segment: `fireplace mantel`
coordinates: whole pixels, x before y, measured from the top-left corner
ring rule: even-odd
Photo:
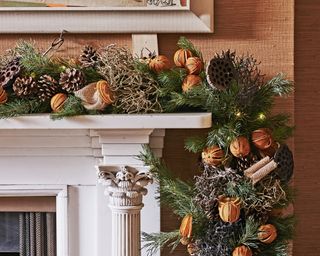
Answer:
[[[121,115],[88,115],[65,118],[60,120],[51,120],[49,115],[45,114],[40,114],[16,117],[13,118],[0,120],[0,129],[179,129],[206,128],[211,127],[211,113],[174,113],[172,114],[160,114],[128,115],[125,114]]]
[[[144,197],[142,205],[140,201],[123,207],[111,206],[112,213],[108,207],[108,198],[112,189],[118,189],[119,184],[111,181],[110,177],[118,172],[121,177],[133,177],[139,172],[139,178],[146,173],[144,185],[152,181],[147,173],[147,169],[137,157],[140,153],[143,145],[148,144],[155,154],[161,158],[164,145],[165,129],[199,129],[211,127],[212,118],[210,113],[174,113],[170,114],[120,115],[96,115],[72,117],[59,120],[51,120],[49,114],[31,115],[0,120],[0,164],[1,186],[67,186],[67,213],[58,215],[66,218],[59,218],[57,225],[58,230],[64,225],[63,232],[67,230],[69,239],[58,238],[57,251],[57,256],[115,256],[140,255],[139,246],[140,210],[143,206],[141,227],[144,232],[160,232],[160,209],[158,203],[154,200],[157,184],[141,187],[136,191]],[[130,239],[126,234],[132,227],[137,232]],[[125,216],[131,220],[130,224],[121,224],[121,219]],[[116,239],[123,236],[129,239],[131,243]],[[111,232],[112,223],[119,223],[113,227]],[[146,255],[142,250],[142,256]],[[98,178],[96,173],[98,169]]]

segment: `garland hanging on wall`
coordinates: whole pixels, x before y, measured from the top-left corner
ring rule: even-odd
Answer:
[[[291,136],[293,128],[288,124],[289,116],[285,114],[272,115],[271,110],[276,96],[288,96],[293,90],[293,83],[280,74],[267,81],[259,68],[259,62],[252,56],[239,56],[229,50],[215,55],[206,65],[200,51],[187,38],[181,38],[178,43],[179,48],[173,58],[175,66],[172,67],[168,58],[162,55],[154,55],[133,57],[128,49],[112,45],[99,49],[86,45],[77,59],[55,57],[54,52],[64,41],[61,35],[44,54],[30,42],[19,42],[16,47],[0,58],[0,118],[4,118],[35,113],[51,113],[52,119],[85,114],[187,112],[211,112],[213,117],[213,127],[206,136],[187,139],[185,146],[188,151],[201,154],[202,158],[198,173],[193,182],[188,183],[175,178],[163,163],[147,148],[140,158],[149,166],[156,179],[160,182],[161,203],[167,203],[181,219],[181,226],[179,230],[157,234],[143,234],[147,249],[150,255],[166,245],[175,249],[180,243],[186,246],[190,255],[201,256],[221,255],[244,256],[258,255],[269,256],[288,256],[288,245],[293,233],[294,220],[293,216],[280,216],[275,213],[291,204],[293,198],[289,183],[293,173],[293,156],[285,141]]]
[[[147,147],[140,157],[150,169],[160,184],[160,202],[171,207],[174,213],[181,218],[180,230],[155,234],[143,234],[145,246],[150,256],[160,248],[171,247],[173,251],[179,244],[184,245],[191,256],[250,256],[254,255],[269,256],[284,256],[289,255],[288,247],[292,238],[295,223],[293,215],[283,215],[278,213],[293,202],[293,192],[289,185],[293,172],[293,155],[285,142],[292,134],[293,128],[288,124],[289,116],[285,114],[272,115],[271,111],[275,97],[289,95],[293,90],[293,83],[280,74],[267,81],[259,68],[259,62],[252,56],[238,56],[230,50],[217,54],[205,65],[201,54],[190,41],[183,38],[178,43],[179,49],[174,56],[175,68],[159,73],[157,81],[160,85],[160,99],[165,101],[165,111],[177,111],[191,109],[211,112],[213,117],[213,127],[206,136],[186,139],[185,148],[193,153],[201,153],[201,160],[198,173],[194,178],[194,182],[185,182],[175,177],[168,169],[163,162],[153,155]],[[205,72],[203,66],[207,66]]]

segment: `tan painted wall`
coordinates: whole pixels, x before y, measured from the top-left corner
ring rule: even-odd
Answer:
[[[317,31],[319,36],[319,19],[310,17],[310,13],[320,11],[317,2],[313,0],[297,0],[297,17],[296,76],[297,89],[295,96],[277,103],[275,111],[285,111],[294,114],[294,102],[296,106],[295,116],[297,128],[295,139],[296,145],[296,185],[300,195],[295,206],[300,222],[295,246],[294,255],[319,255],[319,244],[317,239],[320,229],[319,224],[320,208],[315,201],[314,193],[319,192],[319,176],[316,168],[319,164],[319,157],[315,156],[316,150],[315,148],[320,142],[316,135],[317,127],[314,121],[318,116],[314,106],[320,104],[317,98],[319,92],[316,77],[316,69],[306,69],[304,65],[311,64],[315,66],[319,62],[319,43],[311,42],[313,32]],[[210,58],[215,51],[231,48],[240,54],[248,52],[263,62],[261,66],[268,78],[280,71],[286,73],[292,80],[294,73],[294,13],[293,0],[215,0],[215,33],[211,35],[187,35],[203,52],[206,59]],[[165,144],[165,159],[168,165],[181,177],[191,179],[196,168],[197,156],[188,153],[183,150],[183,142],[186,137],[200,132],[194,131],[171,130],[167,132]],[[65,45],[61,51],[61,55],[77,55],[82,45],[89,43],[96,45],[102,45],[113,43],[130,46],[131,42],[130,35],[67,35]],[[0,40],[0,52],[12,46],[16,40],[33,38],[41,47],[47,47],[52,39],[52,35],[1,35]],[[176,49],[175,44],[179,35],[159,35],[160,51],[171,56]],[[179,225],[177,218],[172,216],[168,210],[162,209],[162,228],[167,231]],[[318,48],[318,53],[312,52],[305,44],[309,42],[311,47]],[[187,255],[183,247],[174,256]],[[307,24],[307,32],[302,32],[303,27],[302,23]],[[309,122],[303,127],[305,121]],[[308,80],[306,76],[312,76]],[[293,148],[293,140],[290,143]],[[314,136],[309,136],[314,132]]]

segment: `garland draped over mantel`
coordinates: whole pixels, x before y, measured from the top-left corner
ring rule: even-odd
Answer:
[[[293,155],[285,142],[292,134],[293,128],[288,124],[290,120],[287,114],[272,114],[271,110],[274,103],[274,98],[288,96],[293,90],[293,84],[281,73],[267,81],[260,70],[258,61],[251,55],[239,55],[229,50],[214,55],[206,64],[201,53],[190,41],[183,37],[178,42],[178,49],[173,58],[174,67],[166,56],[161,55],[157,56],[146,49],[141,52],[148,52],[147,56],[133,56],[128,49],[112,45],[98,49],[86,45],[77,58],[59,58],[54,55],[54,48],[60,47],[63,41],[62,35],[44,54],[30,42],[20,42],[0,58],[0,118],[4,118],[35,113],[50,113],[53,119],[85,114],[108,114],[112,113],[127,114],[137,113],[208,112],[212,113],[214,125],[207,135],[186,139],[185,149],[195,153],[202,153],[198,172],[193,182],[185,182],[175,177],[168,169],[163,162],[154,156],[147,147],[140,157],[150,168],[154,176],[160,183],[160,202],[169,205],[175,214],[182,218],[180,230],[156,234],[143,234],[147,250],[151,256],[160,248],[168,246],[174,250],[180,243],[186,246],[190,255],[201,256],[253,256],[286,256],[294,228],[294,216],[281,214],[283,210],[293,202],[293,193],[289,185],[293,172]]]

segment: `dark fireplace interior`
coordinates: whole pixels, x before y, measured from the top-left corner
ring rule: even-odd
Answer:
[[[20,255],[19,252],[19,213],[11,212],[0,212],[0,255],[16,256]]]
[[[56,216],[55,212],[0,212],[0,255],[15,256],[56,256]]]

